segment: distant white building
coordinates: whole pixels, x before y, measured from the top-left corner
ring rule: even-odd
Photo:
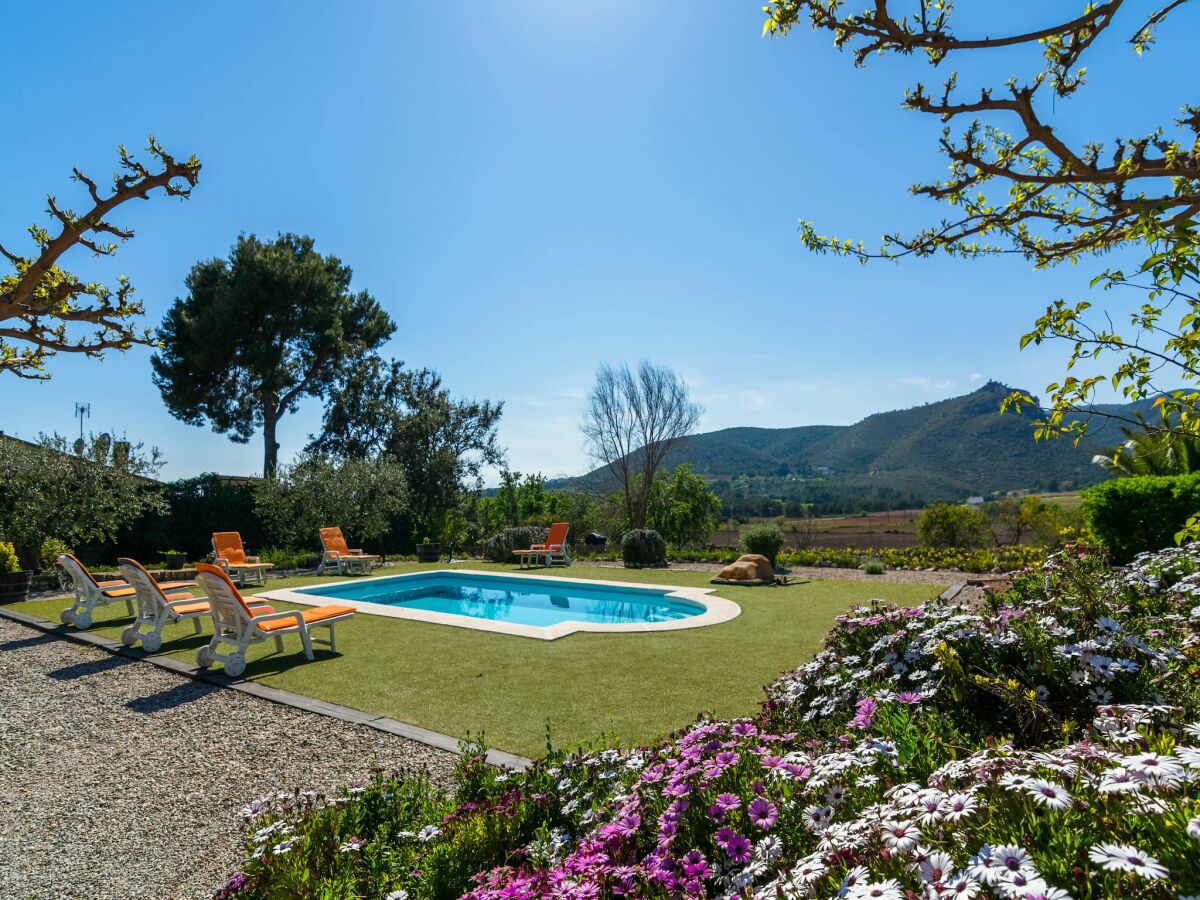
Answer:
[[[985,502],[985,498],[981,496],[969,496],[966,500],[966,505],[971,506],[982,506]]]

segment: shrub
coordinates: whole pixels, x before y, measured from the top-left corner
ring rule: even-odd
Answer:
[[[513,551],[519,549],[527,549],[535,544],[544,543],[549,533],[549,528],[535,526],[517,526],[503,531],[484,541],[481,550],[484,559],[497,563],[513,562]]]
[[[778,526],[770,523],[762,523],[751,526],[741,533],[740,540],[745,553],[764,555],[774,567],[778,553],[785,543],[784,534]]]
[[[862,570],[867,574],[872,575],[883,575],[886,571],[886,567],[881,561],[875,560],[866,561],[862,566]]]
[[[986,514],[981,510],[958,504],[936,503],[925,508],[918,521],[917,529],[920,542],[924,546],[938,549],[951,548],[979,548],[992,544],[993,538]]]
[[[1119,478],[1096,485],[1085,491],[1082,496],[1083,515],[1099,543],[1111,552],[1115,561],[1122,564],[1140,553],[1155,550],[1174,543],[1174,535],[1183,528],[1189,517],[1200,510],[1200,474],[1178,476],[1151,476]]]
[[[15,574],[22,571],[20,563],[13,543],[9,541],[0,541],[0,574]]]
[[[312,551],[306,550],[295,551],[277,548],[269,548],[261,551],[258,555],[262,561],[271,563],[278,569],[301,569],[310,568],[318,555]]]
[[[622,558],[626,567],[661,566],[666,564],[666,545],[662,537],[653,529],[634,529],[625,533],[622,540]]]
[[[59,557],[65,554],[71,554],[72,551],[65,542],[53,537],[48,537],[42,542],[39,553],[39,564],[41,570],[52,570],[55,566]]]

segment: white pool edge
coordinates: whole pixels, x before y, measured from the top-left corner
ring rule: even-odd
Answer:
[[[638,588],[660,591],[670,588],[665,596],[701,605],[705,611],[696,616],[656,623],[609,624],[567,621],[544,627],[496,621],[461,615],[405,608],[365,601],[307,593],[301,593],[300,589],[279,589],[257,593],[256,597],[311,606],[320,606],[332,603],[351,607],[366,614],[438,624],[543,640],[553,640],[578,632],[603,633],[638,633],[672,631],[703,627],[729,621],[740,615],[740,606],[732,601],[714,595],[715,589],[698,588],[607,580],[574,578],[555,575],[535,575],[512,572],[500,573],[454,567],[378,577],[393,579],[420,577],[437,574],[468,575],[526,580],[534,584],[543,583],[549,578],[581,585]],[[347,584],[346,580],[304,586],[303,591],[308,592]]]

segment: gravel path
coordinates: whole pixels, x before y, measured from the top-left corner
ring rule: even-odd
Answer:
[[[284,707],[258,698],[208,685],[138,662],[47,636],[33,629],[0,618],[0,897],[121,899],[208,898],[241,861],[241,805],[274,790],[304,787],[328,791],[366,777],[373,761],[387,770],[422,767],[437,781],[447,784],[455,756],[397,736]]]

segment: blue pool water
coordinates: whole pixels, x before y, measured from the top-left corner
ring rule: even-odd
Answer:
[[[524,578],[439,572],[435,573],[377,578],[297,591],[336,600],[354,600],[540,627],[545,627],[568,621],[575,622],[613,624],[654,623],[688,618],[706,612],[701,604],[666,596],[672,589],[577,584],[552,577]]]

